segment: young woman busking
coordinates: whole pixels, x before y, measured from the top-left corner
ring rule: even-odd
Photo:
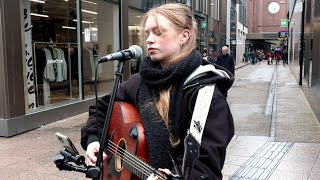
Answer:
[[[192,86],[184,87],[183,84],[187,77],[197,68],[201,65],[206,65],[210,63],[202,59],[202,55],[195,50],[197,33],[197,26],[191,12],[189,7],[181,4],[166,4],[150,9],[143,17],[141,23],[140,37],[143,43],[144,48],[148,53],[148,57],[142,62],[139,73],[133,75],[126,81],[121,84],[117,92],[116,100],[132,103],[138,109],[145,132],[148,149],[150,165],[157,169],[161,168],[164,173],[168,174],[172,173],[176,174],[174,164],[181,168],[184,149],[184,138],[189,127],[198,91],[201,87],[212,84],[216,84],[203,135],[199,158],[195,162],[191,174],[191,179],[222,179],[222,175],[221,171],[224,164],[227,146],[234,134],[234,128],[232,115],[224,95],[231,86],[234,80],[233,74],[229,73],[230,78],[212,75],[205,76],[195,80]],[[99,148],[99,141],[98,137],[104,122],[108,106],[110,95],[106,95],[99,100],[98,105],[98,112],[95,104],[89,107],[89,118],[87,124],[82,128],[81,145],[86,151],[86,159],[89,165],[94,165],[96,161]],[[156,175],[150,173],[149,179],[159,179]],[[103,157],[105,161],[109,157],[104,153]],[[222,67],[214,66],[218,69],[223,69]],[[98,120],[96,120],[96,113],[98,113]],[[97,121],[100,128],[97,128]]]

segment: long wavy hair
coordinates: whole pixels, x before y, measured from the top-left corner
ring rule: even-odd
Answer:
[[[151,9],[142,17],[141,24],[141,29],[139,33],[139,36],[144,48],[146,47],[146,36],[145,27],[147,19],[151,16],[161,15],[165,17],[172,23],[175,30],[179,33],[186,29],[190,30],[190,36],[188,40],[183,44],[181,44],[181,48],[180,53],[178,56],[173,57],[169,60],[167,65],[170,66],[175,64],[179,61],[185,57],[189,55],[196,46],[197,26],[189,7],[185,5],[177,3],[169,3],[155,7]],[[159,98],[156,103],[156,107],[166,126],[171,133],[171,129],[169,126],[169,113],[170,97],[170,93],[171,87],[160,91]],[[170,132],[170,141],[172,146],[175,147],[180,143],[180,139],[174,139]]]

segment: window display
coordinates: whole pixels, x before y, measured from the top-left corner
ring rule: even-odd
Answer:
[[[24,0],[25,39],[26,55],[26,65],[25,72],[27,79],[27,112],[49,108],[85,99],[94,97],[95,63],[100,57],[109,53],[119,50],[119,5],[99,0],[92,0],[88,1],[78,0],[56,0],[36,1]],[[112,86],[114,70],[114,63],[104,63],[98,70],[98,90],[99,94],[105,94]],[[81,17],[77,16],[77,9],[81,2]],[[81,31],[76,30],[80,19],[81,18]]]
[[[51,104],[72,100],[77,100],[79,97],[79,89],[72,80],[79,81],[77,74],[79,73],[78,69],[77,38],[77,32],[76,30],[77,22],[73,20],[76,19],[76,0],[64,1],[55,1],[51,0],[43,1],[34,1],[24,0],[24,15],[25,23],[29,28],[25,30],[25,39],[28,63],[26,69],[28,89],[34,89],[33,93],[28,90],[28,110],[38,109],[42,107],[47,107]]]

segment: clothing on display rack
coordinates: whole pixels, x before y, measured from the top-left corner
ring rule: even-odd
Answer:
[[[37,105],[45,105],[50,104],[50,97],[51,93],[50,90],[56,88],[61,88],[61,86],[65,86],[69,88],[68,83],[64,83],[69,79],[69,75],[70,69],[67,67],[70,67],[69,63],[71,58],[69,53],[72,46],[71,45],[76,43],[61,43],[39,42],[34,42],[34,55],[36,80],[35,82],[37,97],[38,95]],[[68,56],[64,55],[68,53]]]
[[[75,81],[79,84],[79,65],[78,50],[77,43],[64,43],[42,42],[34,42],[34,56],[35,72],[36,76],[35,85],[36,93],[38,98],[37,105],[45,105],[53,103],[52,99],[58,96],[55,94],[59,93],[59,98],[62,99],[72,98],[72,91],[78,91],[72,88]],[[96,49],[92,48],[82,48],[82,79],[84,84],[93,84],[95,77],[95,63],[98,59],[99,55]],[[102,73],[102,67],[98,66],[97,79]],[[57,102],[56,100],[53,102]]]

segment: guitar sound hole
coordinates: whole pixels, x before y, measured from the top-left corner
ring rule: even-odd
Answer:
[[[115,158],[115,168],[117,171],[121,171],[123,167],[123,160],[125,157],[126,146],[126,142],[125,139],[122,138],[118,143],[118,147],[116,151],[117,152]]]

